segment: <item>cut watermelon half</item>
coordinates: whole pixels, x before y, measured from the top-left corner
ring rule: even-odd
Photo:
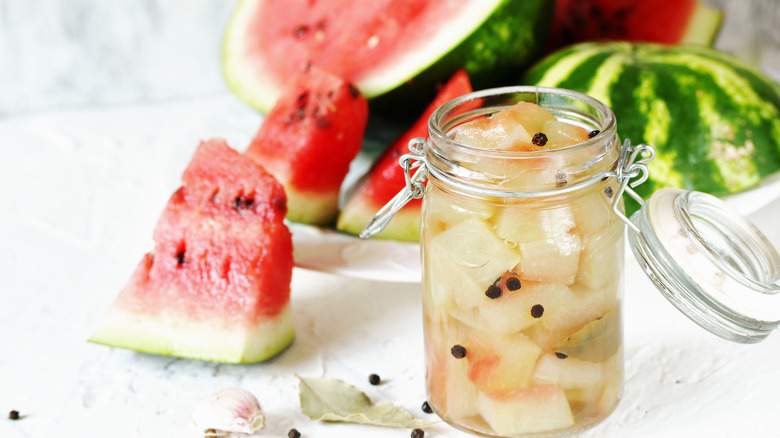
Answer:
[[[607,40],[618,41],[651,42],[665,44],[690,44],[711,45],[719,32],[723,16],[722,11],[697,0],[556,0],[555,16],[549,41],[549,48],[553,49],[577,42]]]
[[[277,354],[294,340],[294,331],[289,307],[290,285],[293,263],[291,234],[283,222],[286,210],[284,190],[274,178],[253,162],[232,149],[222,140],[211,140],[200,145],[182,177],[182,185],[171,197],[157,224],[154,234],[155,251],[145,255],[128,283],[111,306],[90,341],[102,344],[158,354],[231,363],[259,362]]]
[[[543,47],[552,17],[553,2],[546,0],[378,0],[367,2],[256,0],[244,0],[238,6],[226,33],[223,51],[223,70],[230,88],[249,104],[265,112],[270,109],[286,87],[290,78],[307,65],[313,64],[340,76],[355,84],[366,97],[373,98],[398,88],[405,90],[404,96],[412,98],[415,94],[447,79],[459,68],[466,68],[473,79],[482,86],[496,85],[514,78],[522,67],[532,62]]]
[[[315,66],[311,66],[298,75],[293,85],[280,99],[264,120],[258,132],[245,153],[276,177],[284,185],[288,202],[288,219],[298,222],[320,225],[333,224],[338,213],[339,190],[349,170],[350,164],[360,151],[368,116],[368,103],[356,88],[342,79]]]
[[[368,172],[358,183],[341,211],[337,224],[337,229],[348,233],[357,235],[377,212],[397,194],[405,185],[405,176],[399,162],[401,156],[409,152],[408,145],[413,138],[428,136],[428,121],[435,110],[443,104],[455,98],[473,91],[468,75],[464,70],[460,70],[448,81],[422,115],[407,132],[400,137],[375,163]],[[397,212],[384,230],[375,237],[381,238],[408,241],[419,241],[421,199],[413,199]]]

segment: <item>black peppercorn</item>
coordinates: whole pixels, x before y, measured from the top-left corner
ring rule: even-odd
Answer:
[[[451,355],[457,359],[461,359],[463,358],[467,355],[467,351],[466,348],[461,345],[454,345],[451,349]]]
[[[422,411],[429,414],[433,413],[433,411],[428,402],[426,401],[424,401],[421,407]]]
[[[376,374],[370,374],[368,379],[370,384],[373,385],[379,385],[379,384],[381,380],[380,376]]]
[[[612,198],[614,194],[613,190],[611,186],[609,186],[604,189],[604,191],[605,195],[609,198]]]
[[[541,132],[539,132],[535,134],[534,135],[532,139],[532,143],[537,146],[545,146],[548,141],[547,135]]]
[[[511,291],[515,291],[521,288],[521,284],[520,280],[516,277],[508,277],[505,283],[507,288],[507,289]]]
[[[300,432],[295,429],[296,428],[291,428],[287,435],[288,437],[289,438],[300,438],[301,436]]]
[[[590,139],[591,138],[592,138],[599,134],[601,132],[598,130],[594,130],[588,133]]]
[[[12,420],[16,420],[20,419],[20,415],[18,411],[14,410],[11,410],[9,413],[8,418]]]
[[[411,431],[411,438],[423,438],[424,436],[424,431],[421,429],[417,428]]]
[[[539,304],[535,304],[531,309],[531,314],[533,318],[539,318],[543,315],[544,311],[544,307]]]
[[[485,293],[486,296],[491,299],[495,299],[499,298],[502,294],[502,292],[501,288],[495,285],[490,285],[487,289]]]

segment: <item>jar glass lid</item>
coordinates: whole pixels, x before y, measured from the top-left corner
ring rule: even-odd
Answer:
[[[745,343],[758,342],[780,325],[780,256],[765,236],[752,224],[716,197],[699,192],[674,189],[662,189],[655,192],[630,219],[636,228],[629,232],[629,243],[638,262],[651,280],[667,299],[688,317],[709,331],[728,340]]]

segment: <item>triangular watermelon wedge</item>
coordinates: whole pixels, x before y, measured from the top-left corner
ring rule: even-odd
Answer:
[[[450,100],[473,91],[468,75],[463,69],[454,74],[439,92],[437,96],[411,128],[396,141],[374,164],[369,171],[358,183],[340,213],[337,224],[338,230],[357,235],[377,212],[397,194],[405,186],[405,178],[398,158],[409,152],[408,145],[410,140],[416,137],[428,137],[428,121],[432,113],[440,106]],[[421,199],[414,199],[397,212],[384,230],[375,237],[381,238],[415,242],[419,240]]]
[[[245,153],[276,177],[283,184],[288,200],[288,219],[297,222],[319,225],[333,225],[338,213],[339,190],[349,170],[350,164],[360,151],[368,116],[368,102],[355,87],[341,78],[315,66],[309,66],[300,72],[263,121],[256,135]]]
[[[145,255],[128,283],[111,306],[90,341],[102,344],[158,354],[231,363],[259,362],[277,354],[293,341],[294,333],[289,306],[290,288],[293,262],[291,234],[283,222],[286,211],[286,198],[281,185],[258,165],[232,149],[221,139],[201,143],[182,177],[182,185],[171,197],[156,226],[154,252]]]

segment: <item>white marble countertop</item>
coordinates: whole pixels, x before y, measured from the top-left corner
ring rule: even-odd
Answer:
[[[51,2],[60,6],[38,12],[33,3],[0,0],[0,22],[7,23],[0,44],[0,327],[5,348],[0,355],[0,437],[199,437],[189,415],[197,400],[223,387],[240,386],[256,394],[267,413],[267,427],[257,436],[284,437],[292,426],[306,437],[409,437],[409,430],[312,422],[299,411],[296,375],[338,377],[363,389],[374,401],[389,400],[424,418],[419,406],[425,398],[420,291],[420,284],[387,282],[295,268],[292,286],[292,306],[298,340],[279,357],[258,365],[228,365],[150,355],[92,344],[85,341],[144,253],[152,248],[152,231],[166,200],[179,184],[179,177],[200,139],[224,136],[235,149],[243,150],[260,123],[261,117],[226,91],[218,72],[218,41],[232,4],[209,0],[162,2],[120,2],[112,8],[90,0]],[[581,437],[780,437],[780,332],[755,345],[733,344],[713,336],[685,318],[656,292],[629,254],[625,303],[626,386],[616,413]],[[767,205],[749,216],[780,248],[780,193],[774,190]],[[444,423],[428,429],[426,437],[468,437]],[[135,26],[108,26],[100,16],[134,20]],[[119,49],[110,60],[81,58],[85,46],[102,56]],[[201,30],[185,41],[176,36],[198,23]],[[381,375],[383,384],[371,387],[366,379],[371,372]],[[23,416],[15,422],[6,417],[11,409]],[[32,17],[24,26],[15,18]],[[32,44],[45,53],[26,51]],[[116,44],[105,45],[107,32]]]

